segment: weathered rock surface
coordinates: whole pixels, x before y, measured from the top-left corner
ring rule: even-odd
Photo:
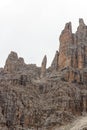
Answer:
[[[46,55],[45,57],[44,57],[42,62],[41,67],[38,67],[34,64],[27,64],[25,63],[23,58],[18,58],[18,57],[17,53],[13,52],[10,53],[6,61],[4,68],[0,68],[0,130],[71,130],[66,127],[65,128],[62,126],[69,125],[70,125],[73,120],[80,116],[86,115],[87,111],[87,27],[84,23],[82,19],[79,19],[79,26],[75,34],[72,33],[72,30],[71,23],[66,23],[65,27],[60,36],[60,47],[59,52],[57,51],[51,65],[48,69],[46,69],[47,59]]]
[[[70,47],[73,43],[73,39],[72,30],[71,23],[70,22],[66,24],[65,27],[60,36],[60,43],[59,56],[59,65],[60,69],[61,69],[67,66],[71,66],[71,58],[70,54],[67,53],[71,50],[69,49]]]
[[[5,68],[4,66],[4,70],[12,73],[13,72],[17,71],[25,65],[24,60],[23,58],[18,58],[18,57],[17,53],[13,52],[11,52],[8,57],[6,61]]]
[[[42,62],[41,67],[41,77],[42,79],[45,75],[46,77],[46,70],[47,60],[47,56],[45,55]]]
[[[72,30],[71,23],[67,23],[65,26],[65,27],[60,36],[60,47],[59,56],[59,60],[58,65],[59,63],[59,69],[63,69],[66,68],[66,75],[68,75],[68,81],[69,81],[73,82],[71,81],[83,82],[85,79],[86,70],[87,66],[87,48],[86,50],[87,46],[87,27],[84,23],[83,19],[79,19],[79,25],[75,34],[72,33]],[[68,67],[68,71],[67,69]],[[72,73],[71,71],[72,69]]]
[[[51,65],[51,68],[54,72],[54,70],[58,71],[58,64],[59,56],[59,52],[57,50],[56,53]]]

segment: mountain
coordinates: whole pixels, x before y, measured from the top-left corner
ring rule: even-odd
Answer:
[[[12,51],[11,52],[8,56],[4,67],[0,69],[0,130],[70,130],[87,129],[87,123],[82,123],[82,125],[81,126],[81,122],[85,122],[86,118],[87,119],[86,115],[87,111],[87,27],[84,22],[83,19],[79,19],[79,25],[77,29],[76,33],[72,33],[72,27],[71,22],[65,24],[65,27],[61,33],[60,37],[59,38],[60,44],[59,51],[57,50],[51,65],[49,68],[46,68],[47,60],[47,56],[45,55],[42,61],[41,65],[42,66],[38,68],[36,64],[26,64],[23,58],[22,57],[18,57],[17,53]],[[79,123],[80,123],[79,129],[78,127],[77,127]],[[76,123],[75,124],[73,128],[74,121]]]

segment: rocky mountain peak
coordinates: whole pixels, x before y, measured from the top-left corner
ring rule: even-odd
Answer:
[[[11,51],[11,53],[9,54],[4,67],[4,70],[8,72],[12,72],[11,73],[18,70],[18,68],[22,67],[24,64],[24,59],[22,58],[18,58],[18,56],[16,52]],[[20,67],[20,65],[21,65],[21,66]]]
[[[42,61],[41,66],[41,78],[45,76],[46,74],[46,70],[47,60],[47,56],[45,55]]]
[[[86,26],[83,19],[81,18],[79,18],[79,26]]]
[[[77,73],[76,71],[78,70],[79,73],[81,72],[81,70],[86,68],[87,66],[87,50],[86,52],[87,48],[86,50],[87,46],[87,27],[84,23],[83,19],[79,19],[79,28],[78,26],[77,31],[74,35],[71,31],[67,31],[72,29],[71,28],[70,24],[66,24],[65,27],[64,31],[61,33],[60,38],[60,43],[59,58],[58,65],[59,63],[59,69],[61,69],[65,68],[70,67],[70,71],[71,71],[71,67],[73,71],[72,72],[71,76],[69,75],[68,75],[70,80],[71,80],[72,82],[73,79],[76,80],[75,77],[76,77],[75,73],[81,77],[83,77],[82,74],[80,74]],[[70,77],[73,77],[72,80],[71,79]],[[71,72],[69,72],[70,75]]]
[[[11,60],[15,61],[18,60],[18,56],[16,52],[13,51],[12,50],[8,56],[7,60]]]
[[[83,45],[86,43],[87,43],[87,27],[84,22],[83,19],[79,19],[79,25],[77,29],[76,34],[75,34],[77,38],[77,43],[80,44],[83,42],[84,42]]]
[[[71,33],[72,31],[72,26],[71,22],[69,22],[65,24],[65,26],[64,31],[69,30]]]
[[[72,33],[72,27],[70,22],[66,24],[60,36],[60,46],[59,51],[56,51],[56,52],[51,65],[49,68],[46,68],[47,62],[47,56],[45,55],[43,59],[40,67],[37,67],[36,64],[25,64],[24,59],[20,57],[18,57],[17,53],[13,52],[10,53],[6,61],[4,68],[0,68],[0,130],[56,130],[76,130],[79,128],[84,129],[86,125],[84,126],[82,125],[81,118],[83,115],[87,116],[87,27],[82,19],[80,19],[79,22],[79,26],[77,29],[76,33]],[[74,124],[75,127],[71,128],[73,125],[70,123],[78,117],[78,120],[80,115],[80,119],[77,123],[77,126],[80,122],[83,127],[77,127],[76,128],[76,123]],[[70,124],[71,127],[66,127],[66,124]],[[86,122],[85,122],[87,125],[87,117],[85,118],[84,116]]]

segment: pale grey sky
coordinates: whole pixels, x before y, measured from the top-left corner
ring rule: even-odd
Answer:
[[[10,51],[14,51],[18,53],[18,55],[24,58],[26,63],[36,63],[39,67],[41,63],[44,55],[46,54],[48,58],[48,65],[50,65],[51,61],[52,61],[56,51],[58,49],[59,43],[58,39],[60,34],[64,27],[65,23],[71,21],[73,26],[73,31],[76,31],[76,27],[78,26],[78,19],[82,17],[87,25],[87,0],[0,0],[0,67],[4,66],[6,58],[10,52]]]

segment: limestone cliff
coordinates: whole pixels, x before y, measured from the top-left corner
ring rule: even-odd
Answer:
[[[87,111],[87,27],[82,19],[79,19],[79,25],[77,29],[76,33],[72,33],[72,27],[71,22],[67,23],[59,38],[60,42],[60,46],[59,53],[57,50],[51,65],[47,70],[46,67],[47,62],[47,58],[45,55],[41,63],[41,67],[38,67],[34,64],[27,64],[25,63],[23,58],[18,57],[17,53],[13,52],[10,53],[6,61],[4,68],[0,68],[0,130],[70,130],[71,127],[66,127],[66,125],[70,125],[73,120],[80,116],[80,117],[86,115]],[[82,121],[78,121],[77,124],[80,122]],[[82,125],[84,130],[85,127]],[[74,127],[77,128],[79,127]]]
[[[75,34],[71,32],[73,31],[72,30],[71,23],[67,23],[65,26],[65,27],[60,36],[60,45],[59,56],[59,60],[58,65],[59,63],[59,68],[60,70],[66,68],[66,75],[68,75],[68,76],[67,80],[72,82],[76,81],[74,82],[85,82],[85,76],[87,69],[86,71],[87,65],[87,48],[86,50],[87,46],[87,27],[84,23],[83,19],[79,19],[79,25]]]

